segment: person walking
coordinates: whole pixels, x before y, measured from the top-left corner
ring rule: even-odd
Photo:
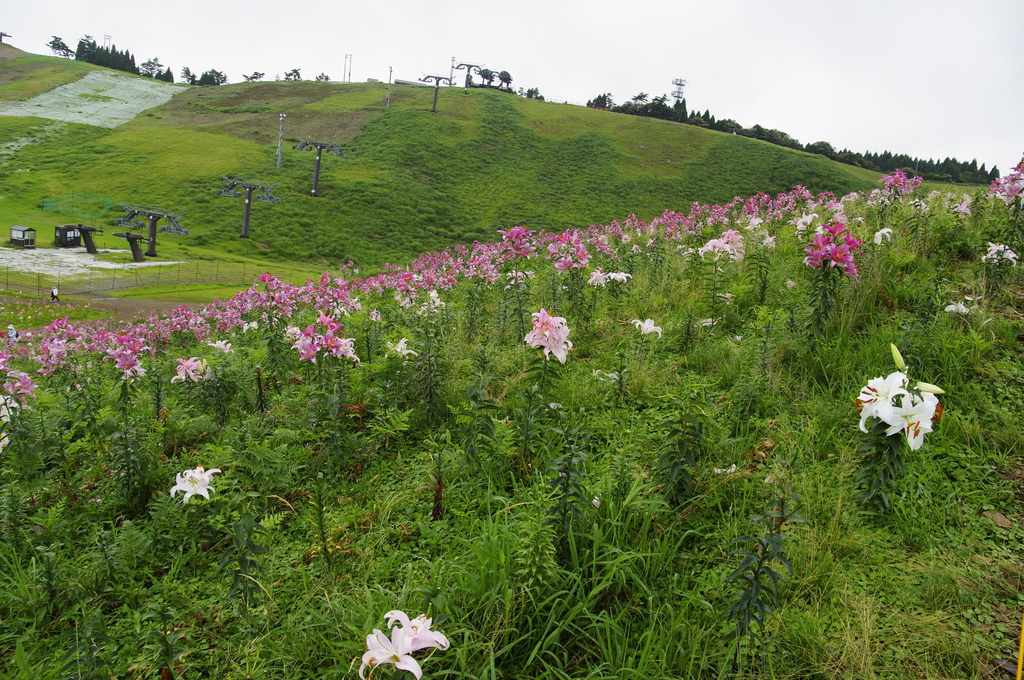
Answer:
[[[59,292],[58,288],[55,284],[51,289],[50,294],[51,292],[51,302],[59,303]]]
[[[20,336],[18,332],[12,324],[7,325],[7,337],[9,342],[12,343],[16,342]]]

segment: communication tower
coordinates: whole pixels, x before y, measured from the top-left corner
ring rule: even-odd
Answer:
[[[672,93],[673,98],[678,102],[684,98],[684,94],[683,89],[687,83],[687,81],[681,78],[675,78],[672,82],[676,89]]]

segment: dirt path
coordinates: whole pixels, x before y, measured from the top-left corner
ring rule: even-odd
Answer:
[[[192,303],[186,303],[152,300],[100,297],[91,298],[85,297],[72,300],[64,299],[60,303],[51,305],[53,319],[60,318],[66,314],[65,310],[77,307],[87,307],[91,309],[109,312],[113,314],[107,321],[129,322],[136,319],[144,319],[155,313],[162,315],[169,314],[175,309],[182,306],[193,308],[205,306]],[[19,328],[20,331],[39,332],[43,328]],[[0,301],[7,299],[0,296]],[[12,297],[12,301],[20,300]]]
[[[154,312],[161,314],[168,314],[178,307],[185,306],[193,308],[200,306],[195,304],[154,300],[98,297],[73,301],[61,302],[60,305],[86,305],[92,308],[116,313],[115,319],[126,321],[141,317],[148,317]]]

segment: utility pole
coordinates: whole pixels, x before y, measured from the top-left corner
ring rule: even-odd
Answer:
[[[386,100],[386,110],[390,105],[390,96],[391,92],[392,76],[393,68],[389,66],[389,77],[387,93]]]
[[[352,58],[352,54],[344,54],[343,71],[343,78],[344,82],[351,82],[351,74]]]
[[[453,68],[456,70],[461,70],[466,67],[467,72],[466,76],[464,93],[468,95],[468,90],[471,84],[472,72],[475,67],[479,72],[480,65],[465,63],[461,63]]]
[[[282,152],[283,134],[283,130],[284,120],[286,117],[286,113],[281,113],[280,116],[279,139],[278,143],[276,165],[277,169],[281,169]]]
[[[452,82],[451,78],[437,75],[429,75],[420,79],[421,82],[435,82],[435,89],[431,113],[436,113],[436,108],[438,97],[439,89],[441,81],[446,81],[446,84],[450,86]]]

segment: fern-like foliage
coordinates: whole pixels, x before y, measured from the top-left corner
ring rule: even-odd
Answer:
[[[697,415],[690,413],[680,413],[667,435],[665,445],[657,465],[657,469],[664,483],[666,499],[671,505],[678,507],[693,496],[698,463],[705,455],[708,446],[706,426]]]
[[[896,482],[903,476],[905,469],[903,455],[907,447],[906,440],[902,432],[891,435],[885,435],[889,424],[878,418],[868,419],[869,431],[861,434],[857,450],[862,456],[855,479],[860,492],[858,502],[863,510],[877,514],[888,514],[891,510],[890,494],[895,488]]]

